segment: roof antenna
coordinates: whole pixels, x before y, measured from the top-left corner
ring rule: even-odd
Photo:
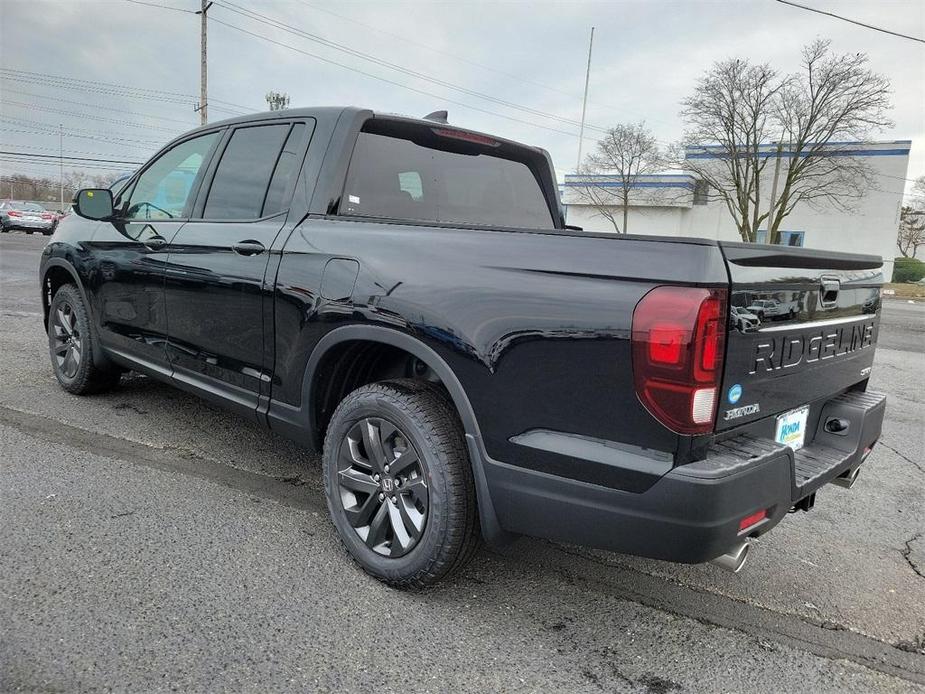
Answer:
[[[428,114],[424,117],[425,120],[429,120],[437,122],[444,124],[448,124],[448,111],[444,110],[439,111],[435,111]]]

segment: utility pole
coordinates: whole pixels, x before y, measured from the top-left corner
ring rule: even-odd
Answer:
[[[59,124],[59,181],[60,203],[59,210],[63,212],[64,210],[64,192],[63,169],[63,128],[61,124]]]
[[[207,11],[213,3],[208,0],[201,0],[201,9],[196,14],[200,14],[201,24],[201,54],[200,77],[200,101],[198,105],[195,109],[200,112],[201,125],[206,125],[208,121],[207,70]]]
[[[582,149],[586,110],[591,62],[593,45],[594,28],[592,25],[590,36],[586,76],[583,99],[578,148],[578,153],[576,169],[577,174],[580,170],[582,159]]]
[[[782,141],[778,141],[777,145],[776,160],[769,207],[767,222],[767,236],[766,243],[771,244],[775,244],[777,239],[772,237],[772,225],[776,202],[776,198],[780,167],[782,147]]]

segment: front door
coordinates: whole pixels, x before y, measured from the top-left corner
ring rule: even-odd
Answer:
[[[164,300],[164,272],[169,244],[189,218],[198,188],[212,152],[220,137],[220,132],[212,132],[183,141],[160,154],[122,192],[115,202],[116,216],[113,221],[100,223],[90,243],[97,265],[90,277],[94,308],[100,318],[100,339],[107,349],[120,355],[142,369],[164,373],[170,372],[166,352],[167,326]]]
[[[273,327],[265,324],[265,302],[271,301],[272,279],[265,281],[271,249],[284,224],[305,138],[305,124],[276,121],[272,124],[240,127],[232,132],[216,166],[210,185],[200,194],[201,213],[182,228],[170,245],[166,274],[166,307],[168,319],[168,354],[177,383],[255,417],[259,395],[269,382],[264,343],[265,333]]]

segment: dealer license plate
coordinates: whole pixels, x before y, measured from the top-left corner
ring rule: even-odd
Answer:
[[[794,450],[798,450],[803,447],[805,438],[805,433],[809,410],[808,405],[804,407],[788,412],[777,417],[775,441],[788,446]]]

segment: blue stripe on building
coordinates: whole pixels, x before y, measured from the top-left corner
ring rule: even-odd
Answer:
[[[638,187],[642,188],[646,187],[651,188],[681,188],[694,189],[694,183],[668,182],[637,182],[630,185],[634,188]],[[568,187],[624,187],[622,182],[616,181],[606,181],[590,183],[586,182],[574,182],[566,180],[563,186]]]
[[[878,156],[901,156],[909,154],[910,149],[885,149],[881,150],[841,150],[825,151],[812,153],[804,152],[799,155],[802,159],[808,156],[855,156],[859,157]],[[723,151],[718,153],[708,152],[698,152],[692,153],[690,149],[685,155],[685,159],[692,159],[729,158]],[[757,153],[758,158],[777,157],[777,151],[762,151]],[[794,156],[792,152],[782,151],[779,156],[786,158]],[[741,157],[753,156],[751,152],[741,152]]]

